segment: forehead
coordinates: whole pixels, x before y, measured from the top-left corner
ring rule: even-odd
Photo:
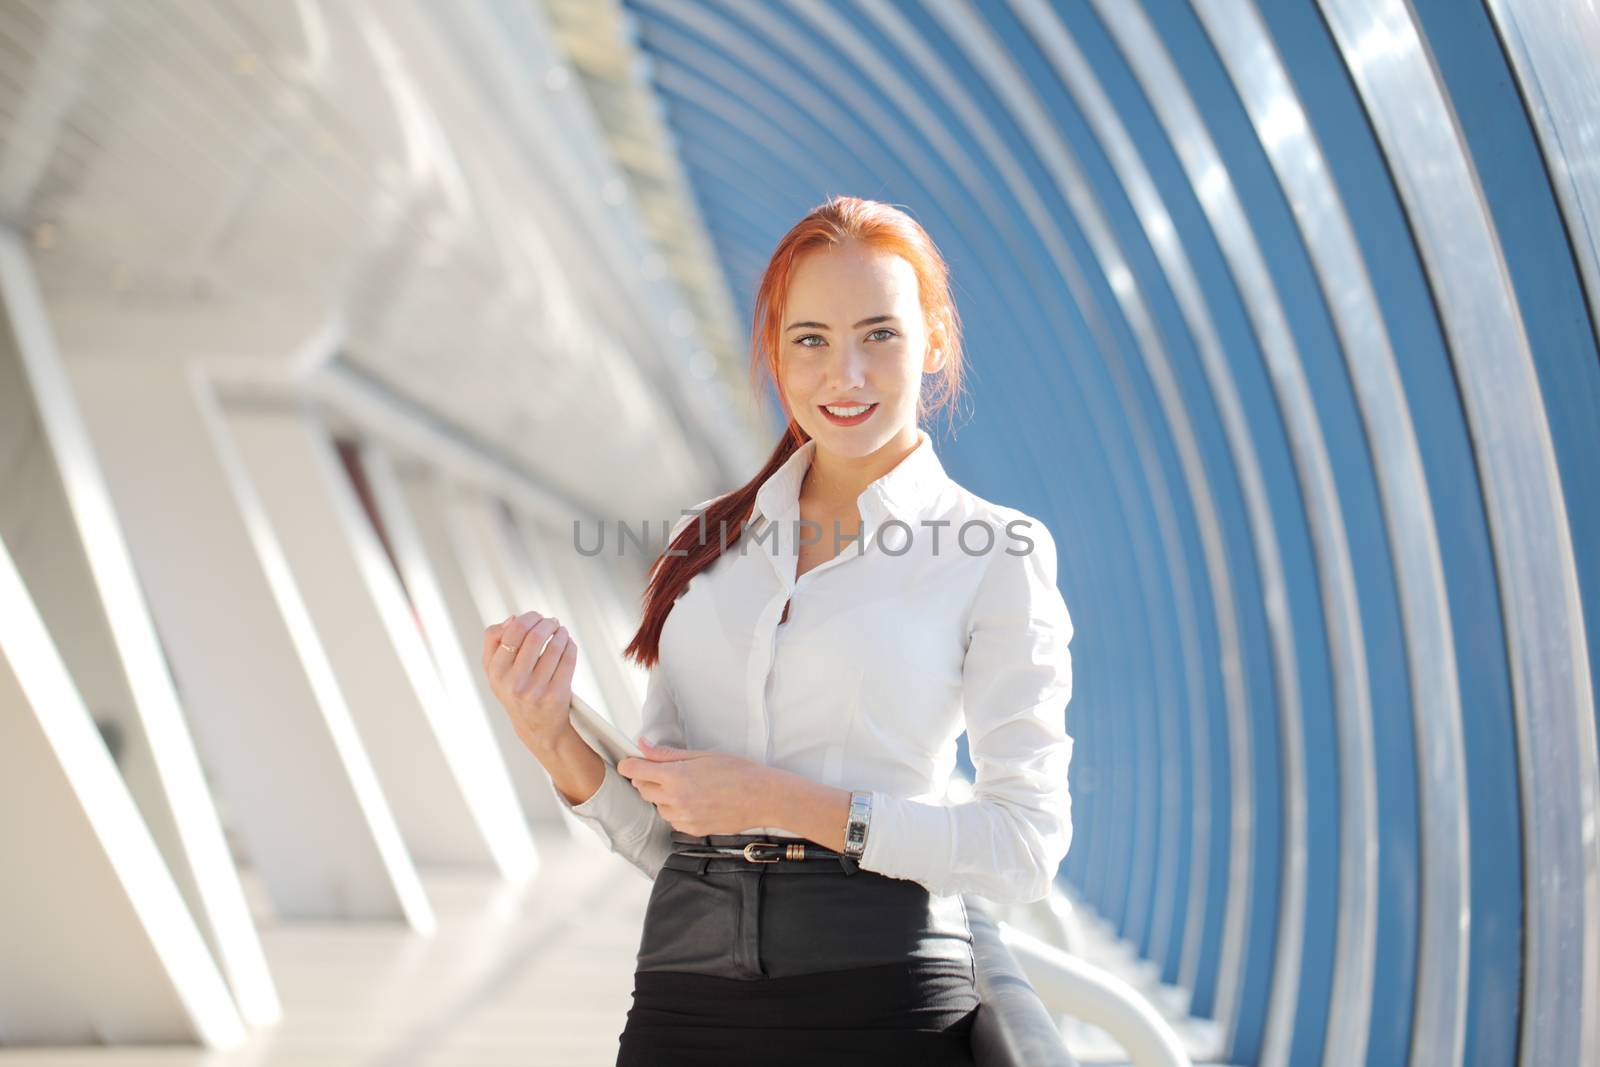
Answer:
[[[873,313],[917,303],[918,283],[912,265],[899,255],[858,242],[848,242],[841,245],[812,251],[800,260],[791,279],[788,295],[789,311],[798,311],[807,306],[832,305],[850,308],[860,305],[874,305]]]

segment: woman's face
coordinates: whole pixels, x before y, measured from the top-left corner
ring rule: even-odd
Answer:
[[[893,444],[904,447],[915,443],[917,407],[923,373],[938,369],[938,355],[930,350],[916,276],[910,264],[901,257],[855,240],[809,253],[798,263],[789,288],[780,345],[779,382],[796,422],[823,448],[846,458],[862,458]],[[824,407],[857,408],[869,404],[868,410],[852,419],[830,414]]]

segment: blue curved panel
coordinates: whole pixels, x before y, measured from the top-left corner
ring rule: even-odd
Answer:
[[[1062,543],[1061,582],[1074,616],[1074,843],[1061,879],[1225,1032],[1224,1057],[1238,1064],[1508,1062],[1563,1043],[1529,1044],[1523,1012],[1544,1010],[1557,984],[1518,985],[1526,968],[1576,968],[1569,981],[1594,982],[1597,917],[1544,902],[1535,915],[1589,939],[1563,955],[1529,956],[1524,835],[1578,809],[1533,810],[1517,750],[1575,725],[1518,709],[1503,581],[1517,542],[1493,521],[1484,419],[1463,394],[1458,305],[1441,298],[1435,252],[1395,171],[1415,163],[1375,133],[1372,82],[1356,76],[1383,41],[1337,35],[1395,0],[1331,0],[1289,5],[1227,0],[960,3],[630,0],[680,150],[742,315],[770,245],[804,211],[835,191],[900,203],[925,223],[951,262],[967,335],[973,417],[939,446],[958,481],[1045,518]],[[1582,92],[1531,65],[1555,51],[1517,37],[1514,68],[1499,34],[1542,31],[1519,0],[1473,5],[1417,0],[1410,6],[1457,121],[1537,377],[1567,541],[1574,547],[1572,618],[1594,618],[1600,589],[1600,355],[1572,215],[1590,148],[1550,139]],[[1595,626],[1582,627],[1576,666],[1588,694],[1567,781],[1595,780]],[[1276,61],[1277,110],[1236,46],[1243,33]],[[1356,287],[1385,347],[1376,358],[1349,319]],[[1530,95],[1568,108],[1538,128],[1527,112]],[[1299,157],[1280,150],[1281,122],[1296,122]],[[1316,152],[1314,182],[1295,169]]]

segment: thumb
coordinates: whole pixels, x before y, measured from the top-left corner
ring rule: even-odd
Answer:
[[[696,751],[665,745],[656,744],[641,735],[639,739],[642,748],[647,758],[656,761],[670,761],[687,759],[700,755]]]

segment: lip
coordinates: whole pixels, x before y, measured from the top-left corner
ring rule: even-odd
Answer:
[[[844,427],[855,426],[865,421],[875,413],[878,403],[873,401],[867,409],[858,415],[848,419],[840,418],[827,411],[825,405],[818,405],[819,411],[831,424]]]

